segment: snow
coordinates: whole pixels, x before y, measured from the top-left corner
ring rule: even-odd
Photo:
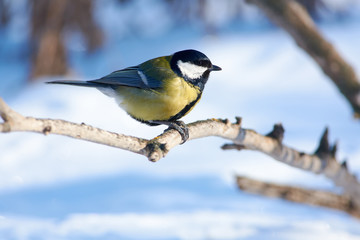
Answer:
[[[344,231],[348,228],[344,224],[332,221],[325,223],[320,221],[300,220],[295,223],[288,222],[281,216],[271,217],[261,214],[254,215],[242,212],[220,212],[208,210],[209,211],[183,212],[175,212],[152,214],[125,214],[121,215],[107,214],[80,214],[72,215],[61,221],[57,222],[52,220],[46,221],[39,219],[3,219],[9,226],[14,226],[12,220],[19,224],[17,228],[17,235],[6,235],[20,239],[26,239],[30,237],[36,238],[40,237],[46,239],[95,239],[104,235],[106,239],[115,239],[132,235],[131,239],[257,239],[261,234],[259,227],[267,234],[266,239],[310,239],[347,239],[351,240],[359,239]],[[342,229],[334,229],[332,225],[339,225]]]
[[[165,158],[156,163],[148,162],[143,156],[101,145],[59,136],[45,136],[33,133],[0,134],[0,239],[295,239],[360,239],[360,221],[340,212],[242,193],[235,187],[235,175],[239,174],[262,180],[306,187],[334,190],[332,183],[323,177],[289,167],[257,152],[243,151],[224,151],[219,148],[226,141],[213,137],[195,140],[172,149]],[[172,31],[167,35],[140,37],[132,36],[121,38],[116,31],[112,32],[104,48],[89,56],[80,45],[75,45],[69,50],[71,63],[78,76],[61,76],[61,78],[94,79],[115,70],[134,65],[153,57],[169,54],[182,49],[196,49],[205,53],[215,65],[222,67],[222,72],[212,72],[200,103],[183,120],[188,123],[193,121],[215,117],[234,119],[237,115],[243,117],[243,126],[265,134],[271,130],[273,124],[280,122],[285,126],[285,144],[307,152],[313,152],[325,127],[330,128],[330,142],[339,141],[339,159],[347,158],[350,170],[355,173],[360,174],[360,139],[356,133],[360,131],[360,123],[352,118],[352,111],[344,98],[309,57],[298,48],[288,35],[280,30],[273,30],[222,33],[217,36],[204,36],[193,29],[180,28]],[[0,82],[0,94],[13,109],[24,115],[46,118],[59,118],[78,123],[82,122],[111,131],[147,138],[151,138],[162,132],[166,127],[150,127],[135,121],[120,109],[113,100],[93,89],[48,85],[38,82],[19,90],[27,71],[27,65],[16,60],[6,61],[1,57],[0,70],[5,80],[8,75],[10,80]],[[360,74],[359,22],[354,21],[319,27],[325,35]],[[116,17],[112,12],[109,22],[102,23],[108,28]],[[9,40],[6,45],[13,49],[20,45]],[[147,20],[154,17],[148,12]],[[77,37],[67,40],[74,43]],[[157,6],[157,11],[162,11],[161,6]],[[165,19],[165,28],[170,23]]]

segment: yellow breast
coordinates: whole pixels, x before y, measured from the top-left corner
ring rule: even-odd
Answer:
[[[176,115],[184,109],[189,104],[197,99],[200,93],[199,89],[188,83],[179,77],[164,81],[163,89],[159,90],[154,90],[135,88],[122,86],[117,89],[117,91],[121,97],[117,99],[120,106],[129,114],[133,117],[140,120],[147,121],[156,120],[165,121]],[[192,109],[191,107],[188,112]]]

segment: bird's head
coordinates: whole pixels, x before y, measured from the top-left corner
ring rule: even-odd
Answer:
[[[208,79],[211,71],[218,71],[222,69],[217,66],[212,64],[209,58],[204,54],[198,51],[194,50],[184,50],[175,53],[172,57],[170,64],[173,71],[179,76],[183,78],[187,81],[198,87],[202,90]]]

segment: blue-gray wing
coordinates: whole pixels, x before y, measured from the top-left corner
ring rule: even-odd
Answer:
[[[115,71],[108,75],[96,80],[89,81],[87,82],[93,83],[97,83],[101,84],[110,85],[111,87],[124,86],[134,87],[139,88],[146,89],[153,88],[157,88],[161,87],[161,81],[158,80],[145,75],[139,68],[138,66],[133,66],[135,67],[131,67],[116,71]]]

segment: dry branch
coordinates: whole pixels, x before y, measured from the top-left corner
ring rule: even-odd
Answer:
[[[348,195],[355,202],[353,203],[360,207],[360,184],[357,180],[348,170],[345,164],[341,164],[335,158],[336,146],[330,146],[327,137],[328,132],[326,130],[321,140],[317,151],[313,154],[305,154],[282,144],[284,130],[281,124],[276,124],[272,132],[264,136],[252,130],[241,128],[241,119],[237,118],[235,123],[232,123],[228,120],[212,119],[194,122],[187,125],[189,132],[189,140],[211,136],[218,136],[228,140],[232,141],[232,144],[223,145],[223,149],[247,149],[259,151],[279,161],[294,167],[318,174],[323,174],[344,190],[344,194]],[[0,124],[0,132],[14,132],[18,131],[35,132],[41,133],[46,135],[51,134],[63,135],[115,147],[126,150],[146,156],[151,161],[157,161],[162,158],[174,147],[182,143],[182,139],[177,131],[173,130],[166,131],[162,134],[153,139],[148,140],[107,131],[84,124],[77,124],[61,120],[45,119],[41,119],[23,116],[13,110],[0,98],[0,114],[4,122]]]
[[[0,124],[0,132],[20,132],[27,131],[41,133],[47,135],[48,133],[68,136],[74,138],[85,140],[118,148],[138,153],[146,146],[146,140],[121,134],[110,132],[84,124],[77,124],[62,120],[50,119],[40,119],[29,117],[25,117],[14,111],[0,98],[0,113],[1,117],[4,121],[4,123]]]
[[[237,176],[237,183],[238,187],[242,190],[250,193],[263,195],[269,197],[279,198],[294,202],[324,207],[340,210],[346,212],[351,215],[355,217],[360,218],[360,209],[358,205],[354,205],[352,200],[349,196],[339,195],[331,192],[318,190],[313,190],[296,187],[281,185],[270,183],[264,182],[241,176]]]
[[[360,185],[355,176],[350,173],[345,162],[341,164],[335,157],[336,151],[336,144],[330,146],[328,139],[328,129],[325,130],[322,136],[318,147],[314,154],[307,154],[288,147],[282,144],[284,129],[280,124],[275,124],[273,130],[267,135],[268,137],[255,133],[244,139],[242,144],[235,143],[229,144],[225,144],[222,148],[226,150],[229,149],[235,149],[239,150],[246,149],[260,151],[270,156],[274,159],[294,167],[317,174],[322,174],[332,181],[337,186],[341,187],[346,195],[350,196],[356,205],[360,207]]]
[[[256,4],[272,21],[286,30],[294,39],[298,45],[312,57],[329,77],[352,106],[355,117],[360,118],[360,84],[359,79],[356,74],[351,65],[345,61],[332,45],[332,44],[322,37],[308,13],[306,11],[300,4],[293,0],[247,0],[248,3]]]

